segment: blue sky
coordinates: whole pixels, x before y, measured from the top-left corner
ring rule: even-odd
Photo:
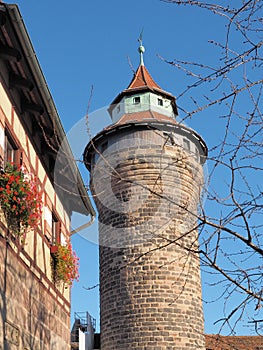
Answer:
[[[64,127],[77,157],[81,155],[89,137],[85,130],[85,123],[84,119],[92,85],[93,89],[90,112],[100,110],[100,113],[91,113],[90,118],[91,131],[93,135],[111,122],[105,109],[118,93],[127,87],[133,75],[130,64],[136,69],[139,62],[139,56],[137,51],[139,34],[143,28],[143,42],[146,49],[145,56],[145,64],[155,81],[164,89],[178,97],[189,83],[188,77],[182,72],[164,62],[160,57],[170,61],[175,58],[187,61],[200,61],[206,64],[212,63],[219,52],[208,41],[222,38],[222,18],[208,16],[207,12],[185,7],[179,7],[156,0],[141,0],[125,1],[121,0],[101,1],[82,0],[68,1],[55,1],[17,0],[18,5]],[[87,311],[99,321],[98,288],[88,291],[83,288],[98,284],[98,247],[86,238],[93,237],[98,229],[95,223],[87,232],[73,237],[73,245],[80,259],[80,282],[74,284],[72,291],[72,312]],[[217,131],[220,127],[220,122],[210,114],[214,109],[195,116],[188,124],[203,136],[208,146],[220,138]],[[216,333],[218,328],[212,324],[217,313],[213,305],[205,307],[206,333]],[[189,110],[194,106],[188,96],[178,99],[178,104]],[[84,219],[74,218],[73,226],[78,226]],[[85,183],[88,183],[88,174],[82,170]],[[196,96],[201,95],[203,91],[196,91]]]

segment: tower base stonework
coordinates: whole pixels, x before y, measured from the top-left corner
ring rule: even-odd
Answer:
[[[203,181],[201,164],[178,145],[166,146],[164,136],[160,129],[154,137],[151,130],[130,130],[128,142],[124,133],[118,133],[108,137],[108,148],[97,161],[91,173],[91,186],[99,213],[100,259],[100,297],[101,319],[101,350],[117,349],[122,350],[136,349],[163,350],[173,349],[182,350],[205,349],[199,261],[197,250],[196,210]]]
[[[138,258],[142,254],[140,249],[130,249],[122,250],[114,248],[102,248],[100,252],[101,264],[101,309],[101,350],[115,349],[122,350],[126,349],[173,350],[205,349],[203,329],[202,308],[199,296],[201,292],[198,282],[199,277],[197,269],[189,269],[186,256],[184,252],[172,254],[172,249],[166,247],[160,252],[149,254],[143,258]],[[115,265],[107,266],[107,261],[115,261],[123,257],[125,253],[126,266],[122,267],[117,261]],[[180,268],[186,282],[182,282],[182,275],[178,281]],[[189,261],[196,257],[188,257]],[[178,265],[175,270],[174,264]],[[134,262],[137,257],[138,261]]]

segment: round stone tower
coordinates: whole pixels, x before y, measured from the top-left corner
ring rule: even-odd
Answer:
[[[144,47],[140,45],[141,62],[129,86],[117,96],[108,109],[114,123],[105,128],[90,141],[84,152],[84,161],[90,173],[91,189],[99,214],[100,276],[101,350],[205,350],[199,258],[198,253],[197,211],[203,182],[203,172],[202,167],[207,155],[207,148],[201,137],[194,131],[176,121],[177,111],[175,97],[160,88],[150,75],[143,62]]]

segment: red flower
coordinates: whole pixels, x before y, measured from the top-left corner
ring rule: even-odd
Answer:
[[[42,214],[41,193],[39,193],[37,179],[27,174],[27,175],[20,169],[11,164],[7,164],[4,173],[0,173],[0,204],[4,211],[12,213],[17,216],[16,220],[18,219],[21,230],[18,234],[24,235],[28,227],[34,228],[38,223]]]
[[[10,185],[13,181],[14,183],[15,177],[14,175],[10,175],[8,182]]]
[[[68,285],[72,285],[73,281],[76,280],[78,281],[79,275],[78,271],[79,265],[79,260],[76,255],[76,253],[72,251],[72,247],[70,243],[69,243],[65,246],[60,244],[56,247],[58,247],[57,252],[53,254],[54,260],[54,277],[55,281],[59,282],[63,282]]]

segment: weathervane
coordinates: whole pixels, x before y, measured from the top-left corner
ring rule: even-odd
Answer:
[[[145,49],[143,45],[142,46],[142,42],[143,28],[142,30],[139,37],[138,42],[139,40],[140,45],[138,49],[138,50],[140,54],[140,64],[143,65],[144,65],[143,56],[144,51],[145,53]]]

